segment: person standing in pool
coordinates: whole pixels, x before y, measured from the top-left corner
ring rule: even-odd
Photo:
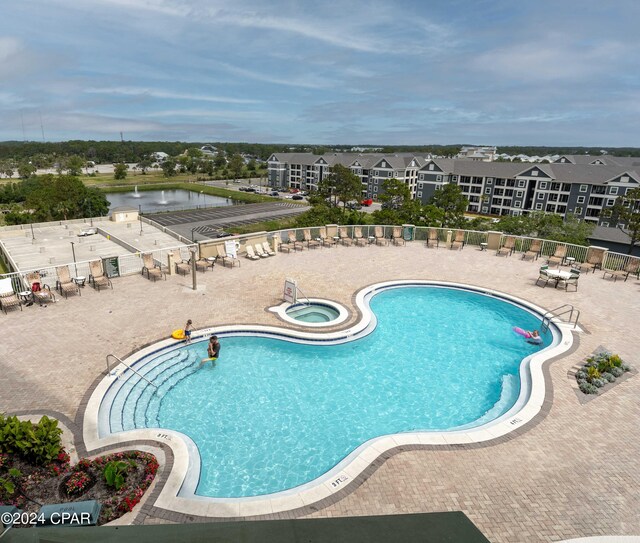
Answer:
[[[215,364],[215,362],[219,356],[220,348],[220,344],[216,335],[211,335],[207,350],[208,358],[201,359],[200,367],[206,363],[206,362],[211,361],[213,367]]]
[[[193,328],[192,320],[190,319],[189,319],[186,324],[184,330],[185,339],[185,343],[190,343],[191,341],[191,336]]]

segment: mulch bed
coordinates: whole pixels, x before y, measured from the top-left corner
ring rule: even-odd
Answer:
[[[152,482],[158,469],[158,462],[152,454],[139,451],[128,451],[110,454],[92,460],[82,459],[74,467],[70,466],[68,453],[62,451],[54,462],[46,466],[36,466],[18,458],[11,458],[5,454],[0,454],[0,477],[7,477],[9,467],[21,471],[16,490],[12,495],[8,495],[0,487],[0,505],[13,505],[26,512],[39,512],[40,505],[90,500],[98,500],[102,505],[98,524],[104,524],[113,520],[132,510]],[[107,485],[104,473],[105,466],[112,461],[124,462],[126,466],[124,485],[119,490]]]

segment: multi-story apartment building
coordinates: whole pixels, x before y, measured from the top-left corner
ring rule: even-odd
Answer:
[[[448,183],[456,183],[469,200],[468,211],[494,215],[518,215],[534,211],[541,211],[562,215],[573,214],[578,217],[608,227],[607,219],[603,217],[603,210],[612,206],[617,198],[632,188],[640,187],[640,158],[624,157],[569,155],[561,156],[553,164],[530,164],[503,162],[488,162],[451,159],[430,159],[411,154],[384,155],[380,154],[333,154],[318,156],[310,154],[276,153],[268,159],[270,185],[276,189],[297,188],[304,190],[314,189],[335,164],[341,164],[351,169],[362,180],[362,197],[375,199],[382,194],[382,184],[386,179],[397,178],[408,186],[413,197],[427,204],[437,189]]]

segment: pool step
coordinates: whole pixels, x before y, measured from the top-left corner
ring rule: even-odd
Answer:
[[[187,357],[187,354],[181,351],[176,351],[157,359],[155,363],[141,366],[135,368],[140,375],[137,374],[127,375],[133,373],[127,370],[123,373],[129,377],[121,384],[113,402],[110,412],[110,426],[112,432],[122,431],[133,427],[132,415],[133,411],[133,407],[128,411],[127,407],[131,407],[131,402],[136,403],[146,388],[155,389],[139,375],[145,376],[144,378],[155,384],[156,379],[165,372],[171,370],[176,364],[181,365]]]
[[[149,401],[143,414],[144,418],[138,422],[136,417],[137,427],[160,427],[158,417],[162,402],[167,393],[171,390],[184,379],[196,372],[199,368],[199,360],[195,359],[190,364],[182,366],[182,369],[172,374],[171,377],[164,382],[154,392]]]

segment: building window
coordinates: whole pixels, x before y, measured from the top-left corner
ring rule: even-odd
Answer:
[[[587,192],[588,190],[588,185],[584,184],[581,184],[579,188],[579,192]]]
[[[487,178],[486,183],[488,185],[492,185],[493,183],[493,178]]]
[[[457,181],[458,180],[458,176],[457,175],[453,175],[452,178],[453,181]]]
[[[531,172],[531,176],[536,176],[538,175],[538,171],[536,170],[532,170]]]
[[[576,207],[574,211],[575,214],[578,215],[582,215],[583,211],[583,208],[581,207]]]
[[[434,169],[434,165],[432,162],[430,165],[429,163],[428,169],[431,171],[435,170]]]
[[[519,201],[515,201],[514,203],[514,207],[519,208],[521,207],[521,202]]]
[[[543,204],[541,203],[537,203],[535,209],[538,210],[542,210]]]
[[[489,188],[485,188],[485,194],[491,194],[491,189]]]
[[[379,171],[375,170],[374,172],[374,176],[378,176],[379,175]]]
[[[585,197],[583,196],[579,196],[577,199],[577,203],[580,204],[584,204],[585,202]]]
[[[538,193],[537,195],[537,199],[544,199],[544,196],[546,196],[542,193]]]
[[[524,196],[524,191],[516,191],[516,197],[521,198]]]
[[[629,181],[629,177],[627,176],[622,176],[620,180],[620,182],[625,183],[627,183]]]
[[[609,194],[613,195],[617,195],[618,193],[618,187],[610,187],[609,192]]]
[[[392,177],[393,172],[387,172],[387,177]]]
[[[419,177],[420,180],[424,180],[424,174],[420,174]]]
[[[543,181],[541,181],[539,185],[539,187],[542,191],[543,190],[547,189],[547,182]]]
[[[611,206],[615,205],[615,199],[609,198],[606,202],[606,206]]]
[[[437,175],[436,177],[436,181],[439,182],[443,181],[442,180],[442,175]]]
[[[518,180],[518,187],[523,188],[526,186],[526,181],[524,180]]]
[[[603,222],[602,221],[601,226],[605,227],[609,227],[609,222]]]
[[[482,212],[485,213],[489,212],[488,211],[488,206],[483,206],[482,208]]]

